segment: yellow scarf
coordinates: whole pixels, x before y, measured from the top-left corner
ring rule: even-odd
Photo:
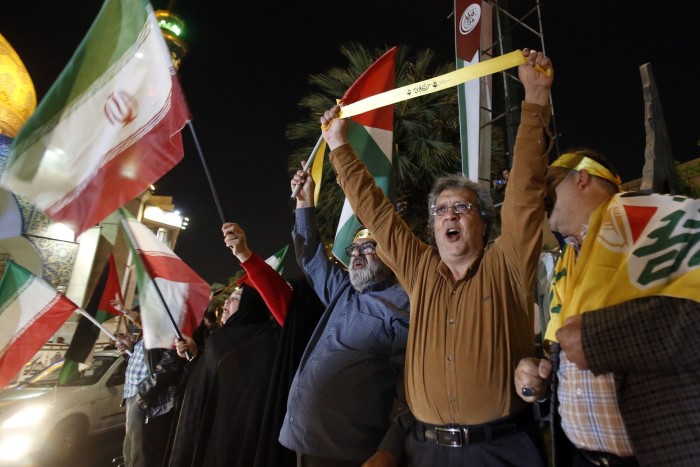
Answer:
[[[555,334],[566,318],[638,298],[659,295],[691,299],[700,302],[700,201],[681,196],[622,193],[614,196],[597,208],[591,217],[585,239],[577,259],[575,249],[568,245],[556,264],[550,295],[551,299],[550,319],[544,339],[556,341]]]

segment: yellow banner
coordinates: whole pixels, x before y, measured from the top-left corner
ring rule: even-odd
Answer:
[[[375,109],[443,90],[456,86],[470,80],[485,76],[527,63],[527,59],[519,49],[507,54],[475,64],[426,80],[371,96],[351,104],[342,107],[339,118],[346,118],[361,114]],[[545,73],[550,74],[552,70],[546,70]]]

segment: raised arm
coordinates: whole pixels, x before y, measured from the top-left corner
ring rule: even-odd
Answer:
[[[548,76],[543,70],[551,69],[551,61],[542,53],[526,49],[522,52],[528,59],[528,63],[519,66],[518,72],[525,91],[525,95],[521,110],[521,119],[517,134],[514,150],[513,164],[509,177],[501,212],[501,235],[497,241],[513,264],[513,270],[518,272],[518,284],[522,291],[528,294],[534,285],[537,264],[542,243],[542,228],[544,216],[545,175],[548,163],[548,156],[552,146],[549,129],[551,114],[549,102],[553,73]]]
[[[283,326],[292,294],[291,288],[281,275],[248,248],[245,233],[237,223],[225,223],[222,227],[225,244],[239,260],[242,266],[248,275],[252,284],[262,297],[268,307],[279,324]]]
[[[330,158],[337,175],[337,179],[361,224],[368,228],[379,245],[377,252],[384,263],[393,270],[402,286],[408,291],[412,288],[412,279],[422,252],[430,247],[413,235],[409,227],[396,212],[392,204],[377,185],[372,175],[348,142],[347,135],[348,123],[347,119],[338,119],[341,106],[335,106],[325,112],[321,120],[323,135],[331,151]]]

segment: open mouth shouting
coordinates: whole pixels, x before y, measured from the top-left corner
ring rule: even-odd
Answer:
[[[357,269],[365,267],[367,264],[367,259],[363,256],[357,256],[351,258],[351,265],[352,269]]]
[[[448,241],[454,241],[458,240],[460,236],[460,232],[456,228],[450,227],[445,230],[445,236]]]

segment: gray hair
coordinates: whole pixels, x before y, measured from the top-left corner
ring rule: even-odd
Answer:
[[[437,199],[442,192],[446,190],[454,190],[465,189],[477,194],[478,211],[486,225],[484,240],[484,246],[488,243],[495,218],[495,208],[489,190],[481,185],[460,174],[455,174],[443,177],[435,181],[428,196],[428,209],[435,204]],[[431,244],[435,244],[434,231],[434,226],[435,216],[429,215],[429,231],[428,233]]]

